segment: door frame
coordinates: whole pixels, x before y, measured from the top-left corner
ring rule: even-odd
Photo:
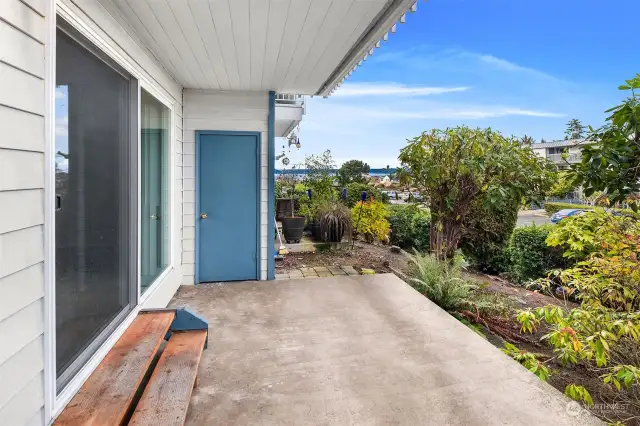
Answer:
[[[262,197],[261,176],[262,162],[262,132],[254,131],[203,130],[196,130],[195,175],[195,213],[194,217],[195,221],[195,275],[194,280],[196,285],[200,283],[200,215],[200,182],[201,136],[255,136],[257,141],[256,154],[256,179],[257,183],[256,206],[256,272],[256,280],[261,280],[261,266],[262,262],[261,243],[261,239],[262,217],[261,213]]]

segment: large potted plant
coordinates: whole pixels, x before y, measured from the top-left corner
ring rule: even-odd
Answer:
[[[289,243],[299,243],[302,238],[306,219],[306,217],[301,215],[296,215],[296,196],[295,192],[296,176],[292,172],[285,180],[290,188],[290,193],[291,195],[290,202],[286,204],[286,211],[282,210],[282,214],[279,218],[282,224],[282,228],[285,240]],[[294,166],[291,171],[295,170]]]
[[[325,202],[318,207],[317,220],[319,225],[320,239],[326,242],[341,242],[344,237],[350,238],[352,233],[352,224],[351,211],[341,202],[334,200]]]

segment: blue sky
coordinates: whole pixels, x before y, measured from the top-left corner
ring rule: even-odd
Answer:
[[[407,23],[401,26],[329,99],[308,98],[307,113],[301,124],[300,137],[303,147],[292,155],[293,163],[302,161],[305,155],[331,149],[337,164],[352,158],[365,160],[373,167],[397,165],[398,150],[411,138],[425,130],[465,124],[474,127],[491,127],[509,135],[523,136],[527,134],[537,139],[561,139],[568,119],[580,118],[584,124],[601,125],[605,117],[604,110],[616,104],[622,97],[616,86],[640,71],[640,57],[635,50],[638,38],[633,19],[640,11],[640,0],[431,0],[419,3],[417,13],[407,14]]]

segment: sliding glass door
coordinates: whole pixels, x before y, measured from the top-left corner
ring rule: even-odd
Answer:
[[[56,366],[59,389],[64,386],[137,303],[137,191],[138,83],[132,76],[100,52],[84,38],[59,19],[60,24],[56,39],[56,183],[55,251],[56,265]]]
[[[141,93],[141,189],[141,215],[140,222],[141,244],[141,267],[140,276],[141,292],[144,293],[158,276],[166,269],[169,263],[169,188],[168,184],[169,176],[168,146],[169,136],[170,110],[142,88]]]

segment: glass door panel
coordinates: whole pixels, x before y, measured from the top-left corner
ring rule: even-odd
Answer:
[[[132,201],[137,194],[135,182],[135,157],[132,142],[137,120],[132,115],[137,83],[128,73],[98,54],[93,46],[70,28],[57,30],[56,67],[56,184],[55,249],[56,266],[56,366],[59,390],[72,377],[135,304],[135,261],[136,245],[131,243],[135,234],[135,210]]]
[[[169,263],[169,217],[168,204],[169,194],[168,179],[169,171],[168,152],[169,118],[170,110],[142,88],[141,93],[141,243],[141,292],[144,293],[158,276],[166,269]]]

